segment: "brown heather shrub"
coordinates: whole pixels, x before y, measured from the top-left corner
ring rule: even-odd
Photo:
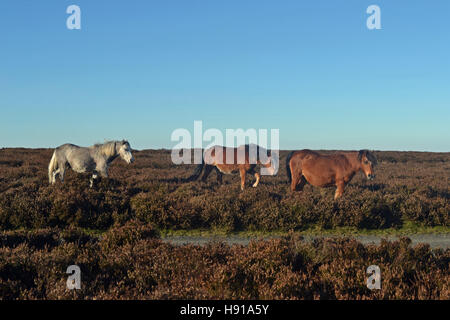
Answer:
[[[199,228],[236,230],[303,230],[312,226],[329,228],[349,226],[368,229],[397,228],[407,219],[428,226],[449,226],[449,203],[450,153],[375,152],[380,164],[376,169],[377,179],[369,182],[358,173],[347,188],[342,199],[333,202],[333,189],[319,189],[307,185],[301,195],[289,192],[285,169],[282,165],[276,178],[263,176],[258,188],[252,188],[248,180],[246,191],[240,192],[238,175],[224,176],[224,185],[217,185],[213,172],[207,182],[182,182],[193,171],[194,165],[172,165],[168,150],[148,150],[135,153],[136,162],[130,166],[117,159],[110,168],[110,178],[100,180],[91,190],[88,186],[90,177],[69,171],[63,184],[48,186],[47,167],[53,150],[45,149],[0,149],[0,231],[0,298],[9,299],[244,299],[449,299],[449,250],[432,250],[426,245],[412,247],[407,239],[366,246],[349,239],[320,239],[310,243],[293,238],[252,242],[248,247],[213,242],[205,246],[173,246],[158,239],[158,229],[190,229]],[[372,264],[380,265],[382,272],[382,291],[369,291],[365,285],[365,269]],[[82,271],[83,290],[71,291],[66,289],[66,268],[73,263],[79,265]],[[103,230],[102,236],[93,236],[86,229]],[[283,151],[279,162],[283,165],[287,152]]]
[[[96,229],[106,229],[114,223],[118,222],[123,223],[131,218],[131,211],[129,205],[130,196],[127,189],[110,178],[108,182],[102,181],[95,190],[90,190],[82,176],[74,176],[72,183],[62,184],[55,188],[47,186],[29,185],[5,192],[0,195],[0,226],[4,229],[58,227],[65,227],[70,225]],[[117,184],[112,188],[109,184]]]
[[[47,180],[47,166],[53,150],[43,149],[1,149],[0,154],[0,228],[4,230],[45,228],[52,227],[56,228],[77,227],[106,230],[115,224],[123,224],[133,219],[152,224],[159,228],[174,229],[217,228],[233,231],[244,230],[302,230],[312,225],[328,228],[348,226],[369,229],[400,227],[404,220],[411,220],[427,226],[449,226],[450,195],[448,182],[450,177],[449,153],[388,152],[376,152],[379,162],[376,172],[377,178],[369,183],[361,174],[357,175],[347,187],[342,199],[333,202],[333,189],[321,189],[306,185],[303,194],[292,194],[289,190],[284,165],[280,167],[278,175],[274,177],[263,176],[259,188],[251,188],[249,180],[245,192],[239,191],[239,179],[238,175],[224,176],[224,185],[217,185],[213,172],[206,183],[200,181],[187,183],[182,180],[192,173],[194,165],[172,165],[169,150],[150,150],[135,152],[136,163],[128,165],[119,159],[112,164],[109,179],[101,179],[92,189],[88,189],[89,177],[68,171],[65,182],[49,186]],[[280,165],[284,163],[287,152],[281,151]]]
[[[423,195],[416,193],[405,199],[400,206],[400,212],[406,217],[412,220],[417,221],[429,226],[441,225],[450,226],[450,203],[448,198],[435,197],[431,199]]]
[[[113,228],[99,241],[89,241],[84,243],[68,242],[53,246],[36,247],[28,242],[26,237],[19,243],[6,242],[0,249],[0,295],[2,299],[445,299],[450,299],[450,279],[449,274],[450,250],[431,250],[428,245],[411,246],[408,238],[393,242],[384,241],[379,245],[364,245],[352,239],[317,239],[311,243],[292,236],[281,239],[253,241],[247,246],[234,245],[230,246],[223,243],[210,243],[204,246],[185,245],[175,246],[162,242],[150,227],[134,222],[123,227]],[[370,291],[366,286],[366,268],[373,263],[381,267],[381,290]],[[75,263],[81,268],[82,290],[66,290],[67,267]]]
[[[144,224],[139,221],[129,221],[124,225],[115,227],[106,232],[101,238],[100,245],[103,251],[113,251],[118,248],[127,244],[132,245],[136,244],[139,240],[154,238],[159,238],[159,232],[149,225]]]

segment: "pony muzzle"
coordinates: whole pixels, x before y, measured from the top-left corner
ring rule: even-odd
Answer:
[[[261,173],[262,175],[266,175],[273,176],[277,174],[278,170],[278,162],[274,161],[274,159],[271,159],[270,164],[269,166],[265,166],[262,168],[261,169]]]

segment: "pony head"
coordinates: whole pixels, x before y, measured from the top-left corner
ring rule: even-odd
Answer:
[[[134,158],[131,152],[131,148],[129,142],[125,140],[121,140],[123,141],[117,143],[118,152],[121,158],[129,164],[133,163],[135,159]]]
[[[360,150],[357,157],[360,162],[361,168],[361,169],[369,180],[373,180],[375,177],[374,171],[374,167],[377,163],[377,161],[373,154],[371,153],[367,150]]]
[[[268,175],[272,176],[277,174],[279,167],[279,157],[278,152],[272,152],[272,150],[268,150],[267,153],[268,154],[267,163],[263,164],[262,165],[261,174],[264,175]]]

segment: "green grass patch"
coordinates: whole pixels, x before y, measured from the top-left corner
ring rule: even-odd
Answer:
[[[312,236],[356,236],[360,235],[399,236],[404,236],[416,234],[450,234],[450,227],[444,226],[438,226],[432,227],[426,226],[410,221],[404,221],[401,228],[373,229],[358,229],[354,227],[339,227],[331,229],[325,229],[318,226],[313,226],[301,231],[295,231],[296,234]],[[224,229],[200,229],[178,230],[164,229],[160,231],[162,237],[182,236],[201,237],[208,237],[215,236],[224,237],[228,236],[249,237],[260,237],[283,236],[289,234],[289,232],[284,230],[262,231],[253,230],[231,231]]]

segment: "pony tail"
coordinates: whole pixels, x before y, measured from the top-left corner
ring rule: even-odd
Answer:
[[[55,150],[50,161],[48,169],[49,184],[52,184],[53,180],[53,173],[57,167],[56,154],[56,150]]]
[[[203,153],[202,154],[201,163],[196,167],[192,175],[186,179],[186,182],[196,181],[199,177],[200,176],[202,171],[205,164],[204,162]]]
[[[289,183],[290,182],[292,181],[292,176],[290,166],[290,161],[292,156],[294,152],[295,151],[291,151],[288,155],[286,159],[286,170]]]

